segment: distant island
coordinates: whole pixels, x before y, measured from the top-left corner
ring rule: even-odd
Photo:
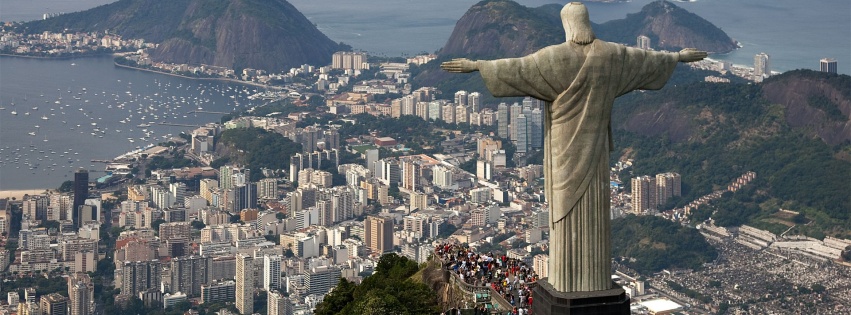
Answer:
[[[261,69],[278,72],[305,64],[317,65],[326,63],[335,51],[347,50],[348,46],[334,42],[321,32],[291,4],[283,0],[267,1],[231,0],[177,0],[165,2],[152,0],[122,0],[80,12],[66,14],[21,24],[16,31],[21,34],[37,34],[47,32],[89,33],[98,32],[156,45],[150,48],[151,59],[156,62],[224,67],[240,71],[245,68]]]

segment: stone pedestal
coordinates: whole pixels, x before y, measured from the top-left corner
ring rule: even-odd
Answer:
[[[558,292],[544,279],[540,279],[532,291],[532,315],[630,315],[630,300],[626,295],[624,290],[615,284],[612,285],[613,289],[597,291],[583,292]]]

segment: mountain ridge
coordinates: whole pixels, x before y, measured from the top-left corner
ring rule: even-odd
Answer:
[[[804,213],[814,223],[796,227],[796,232],[819,238],[828,235],[843,237],[851,236],[851,216],[847,211],[851,206],[847,193],[851,188],[851,138],[844,132],[851,121],[851,77],[805,70],[793,70],[768,79],[760,84],[694,82],[666,86],[662,91],[634,92],[617,99],[612,114],[613,137],[616,143],[611,159],[634,158],[633,169],[627,174],[621,174],[625,185],[629,186],[629,177],[667,172],[679,172],[683,177],[683,197],[674,199],[663,208],[680,207],[704,195],[723,188],[747,170],[756,172],[757,178],[744,190],[714,206],[720,209],[711,217],[730,226],[745,224],[781,232],[791,226],[778,225],[772,214],[781,208]],[[821,95],[825,101],[815,102]]]
[[[454,58],[485,59],[506,58],[524,56],[547,46],[564,42],[564,31],[560,16],[561,5],[551,4],[535,8],[526,7],[509,0],[486,0],[473,5],[458,21],[455,28],[444,46],[439,52],[439,59],[420,67],[413,80],[414,84],[420,86],[436,86],[440,90],[456,89],[484,90],[484,85],[478,75],[453,75],[439,69],[438,63]],[[714,52],[728,52],[736,49],[737,44],[722,31],[707,21],[669,2],[657,1],[645,5],[640,12],[630,14],[624,19],[611,21],[601,24],[593,24],[592,27],[598,39],[635,45],[637,35],[647,35],[655,46],[669,50],[677,50],[688,47]],[[494,101],[488,95],[483,101]],[[663,45],[657,46],[660,41]]]
[[[253,68],[279,72],[303,64],[326,65],[335,51],[347,49],[344,45],[335,43],[322,33],[293,6],[285,0],[175,0],[169,1],[147,0],[120,0],[115,2],[84,11],[62,15],[45,20],[28,22],[22,26],[29,32],[65,29],[84,32],[107,31],[129,38],[141,38],[147,41],[161,44],[150,53],[153,60],[157,61],[197,65],[206,64],[236,69]]]

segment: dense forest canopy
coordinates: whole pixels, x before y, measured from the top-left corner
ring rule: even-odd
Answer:
[[[717,257],[717,253],[696,229],[682,226],[674,222],[656,216],[629,216],[612,220],[612,233],[613,257],[621,260],[621,262],[644,274],[654,273],[666,269],[700,269],[704,263],[713,262]]]

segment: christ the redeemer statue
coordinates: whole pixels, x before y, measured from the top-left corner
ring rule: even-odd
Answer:
[[[677,53],[657,52],[633,48],[596,39],[592,29],[587,10],[580,2],[566,4],[560,12],[567,39],[565,43],[547,47],[525,57],[483,61],[456,59],[443,63],[440,67],[449,72],[462,73],[480,71],[487,87],[494,96],[531,96],[551,103],[545,111],[544,148],[545,195],[549,203],[551,228],[549,254],[549,276],[547,281],[556,290],[562,292],[576,292],[606,290],[611,289],[611,239],[609,173],[609,153],[612,149],[611,128],[611,114],[614,98],[637,89],[651,90],[663,88],[678,63],[698,61],[706,57],[706,52],[687,48]]]

